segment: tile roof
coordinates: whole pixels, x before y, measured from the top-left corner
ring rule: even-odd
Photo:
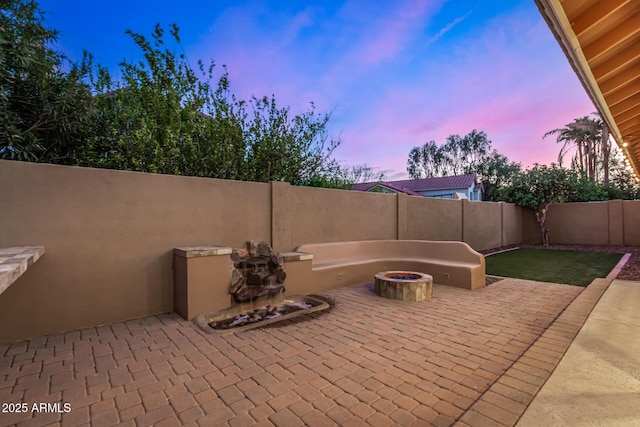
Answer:
[[[410,180],[386,181],[354,184],[353,190],[363,191],[367,191],[379,184],[394,190],[403,192],[414,195],[421,195],[416,192],[424,191],[450,189],[463,188],[469,188],[476,180],[476,174],[467,174],[465,175],[427,178]]]
[[[394,184],[391,182],[371,182],[373,183],[368,183],[354,184],[352,190],[367,191],[376,186],[376,185],[380,185],[394,191],[399,192],[405,193],[409,195],[417,196],[421,196],[423,195],[405,187]]]

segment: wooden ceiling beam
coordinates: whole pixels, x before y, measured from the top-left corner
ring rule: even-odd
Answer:
[[[634,109],[627,110],[617,115],[614,115],[613,117],[618,127],[623,126],[627,124],[626,122],[630,120],[632,120],[639,115],[640,115],[640,112],[638,108]]]
[[[576,35],[580,37],[582,33],[597,24],[601,22],[614,12],[630,2],[632,0],[609,0],[598,2],[574,19],[569,18],[573,29]]]
[[[551,2],[557,2],[559,5],[561,2],[561,6],[565,13],[567,17],[574,17],[579,16],[584,13],[596,4],[597,4],[599,0],[551,0]]]
[[[640,92],[636,92],[635,94],[620,102],[615,105],[610,105],[609,107],[611,112],[614,117],[616,117],[628,111],[636,112],[636,114],[640,115]]]
[[[616,51],[617,47],[627,42],[629,48],[631,44],[637,46],[640,32],[640,13],[637,13],[621,23],[615,26],[609,31],[599,37],[590,44],[583,46],[583,53],[590,63],[596,63],[603,60],[606,60],[610,53]]]
[[[635,117],[625,122],[623,126],[619,126],[620,131],[622,135],[636,135],[640,137],[640,117]]]
[[[598,82],[601,92],[606,96],[614,91],[618,90],[623,87],[639,78],[640,78],[640,56],[637,60],[627,64],[624,68],[620,69],[618,73],[611,75],[606,79],[600,79]]]
[[[640,61],[640,47],[635,49],[629,49],[620,51],[618,54],[610,58],[605,62],[600,65],[591,68],[594,76],[598,81],[601,79],[606,79],[628,66],[637,61]]]
[[[614,91],[613,91],[608,94],[604,95],[605,99],[609,105],[614,105],[628,98],[634,94],[640,92],[640,73],[634,80],[628,82],[628,83]]]

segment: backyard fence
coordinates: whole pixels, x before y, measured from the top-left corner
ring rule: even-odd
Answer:
[[[358,240],[403,239],[464,241],[477,250],[536,240],[537,230],[531,216],[512,204],[439,199],[293,186],[283,182],[259,183],[71,167],[0,160],[0,248],[37,245],[46,247],[46,254],[0,297],[0,343],[165,312],[173,311],[173,249],[177,247],[211,245],[239,247],[247,240],[270,242],[276,251],[288,251],[301,244]],[[613,202],[585,207],[552,206],[549,216],[552,242],[576,243],[583,232],[587,243],[610,244],[640,244],[640,227],[636,218],[640,218],[640,202]]]

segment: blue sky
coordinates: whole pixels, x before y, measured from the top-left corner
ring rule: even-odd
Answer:
[[[543,133],[596,111],[542,18],[533,0],[414,0],[387,2],[361,0],[313,2],[291,1],[122,1],[98,2],[49,0],[40,2],[49,26],[61,31],[57,48],[73,59],[81,59],[83,49],[92,53],[97,61],[115,71],[120,60],[140,60],[140,53],[125,32],[126,28],[148,36],[158,21],[166,28],[173,22],[181,28],[182,47],[193,65],[200,59],[227,65],[232,91],[241,98],[274,94],[279,104],[301,113],[313,101],[320,112],[332,112],[330,132],[344,141],[334,154],[344,165],[367,164],[388,171],[391,178],[406,178],[406,159],[411,148],[433,139],[440,145],[450,133],[464,135],[473,129],[485,131],[499,152],[527,167],[535,162],[548,164],[556,159],[559,147],[552,138],[542,139]]]

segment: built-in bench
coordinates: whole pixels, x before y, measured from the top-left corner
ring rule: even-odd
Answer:
[[[0,249],[0,294],[2,293],[22,275],[35,262],[44,254],[45,250],[43,246],[27,246],[23,247],[15,247]]]
[[[311,244],[300,245],[295,252],[280,253],[286,275],[285,285],[287,295],[307,295],[338,287],[360,283],[374,282],[375,273],[393,270],[405,270],[425,273],[433,277],[433,283],[469,289],[476,289],[485,286],[485,259],[463,242],[409,241],[386,240]],[[174,249],[174,310],[187,319],[192,319],[199,314],[229,308],[232,302],[229,290],[232,267],[230,256],[233,248],[218,246],[184,247]]]
[[[312,254],[311,269],[313,288],[319,290],[372,281],[375,274],[382,271],[401,270],[422,272],[431,275],[434,283],[468,289],[477,289],[485,286],[485,260],[483,255],[475,251],[468,245],[462,242],[403,240],[376,240],[372,241],[341,242],[313,244],[305,244],[297,247],[294,251]]]

